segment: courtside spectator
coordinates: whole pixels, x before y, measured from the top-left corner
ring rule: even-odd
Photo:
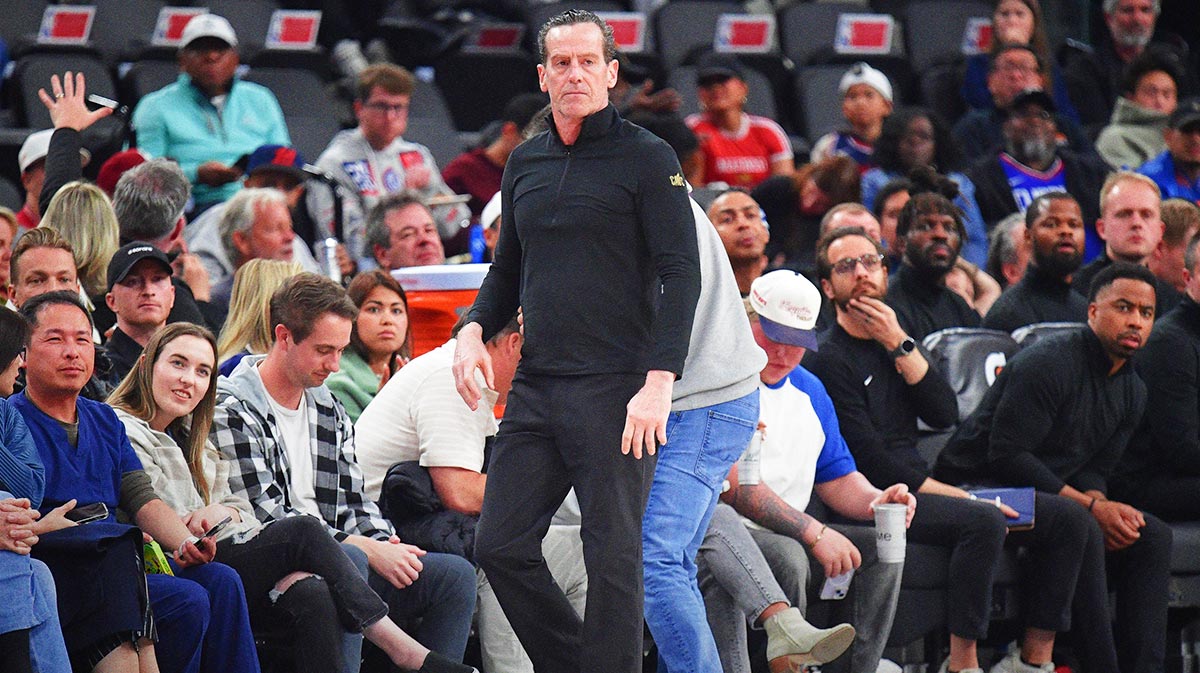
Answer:
[[[1096,141],[1096,150],[1111,168],[1120,170],[1136,168],[1165,150],[1167,146],[1164,136],[1170,116],[1177,108],[1180,77],[1177,60],[1156,50],[1151,49],[1143,52],[1128,65],[1122,83],[1122,94],[1117,100],[1108,124],[1101,131]]]
[[[1160,215],[1164,225],[1163,239],[1151,254],[1146,264],[1154,275],[1169,284],[1183,294],[1187,283],[1184,275],[1185,263],[1185,251],[1188,243],[1200,230],[1200,207],[1193,202],[1177,198],[1163,199],[1160,209]]]
[[[389,272],[393,270],[417,266],[438,265],[447,263],[445,252],[432,211],[425,204],[418,193],[406,191],[387,195],[377,201],[368,214],[366,227],[366,241],[374,261],[380,269]]]
[[[146,243],[134,242],[124,246],[114,254],[107,270],[108,288],[106,303],[116,316],[116,324],[105,348],[112,363],[109,380],[112,385],[117,385],[134,366],[151,337],[165,324],[174,300],[174,288],[171,283],[172,268],[165,254]]]
[[[92,306],[103,303],[103,297],[107,289],[106,276],[108,265],[119,246],[119,226],[109,198],[95,185],[85,182],[70,182],[56,192],[44,214],[41,225],[57,231],[71,247],[75,258],[77,274],[85,302]]]
[[[713,183],[724,183],[730,186],[752,189],[771,175],[789,175],[795,169],[790,140],[776,121],[744,112],[745,103],[751,92],[744,78],[743,68],[735,55],[710,52],[701,56],[696,65],[696,84],[702,112],[687,116],[686,122],[699,141],[702,160],[698,162],[695,170],[686,176],[690,183],[698,187]],[[770,90],[754,95],[771,96]]]
[[[390,64],[377,64],[364,69],[359,75],[355,95],[354,110],[359,126],[336,134],[315,164],[336,178],[343,188],[343,239],[353,260],[370,262],[371,249],[364,239],[365,219],[369,210],[384,196],[393,192],[416,191],[424,201],[436,196],[454,196],[445,182],[428,147],[404,139],[414,84],[413,75],[402,67]],[[316,221],[320,237],[333,235],[334,199],[328,187],[313,185],[308,192],[308,207]],[[447,240],[455,238],[470,221],[470,211],[463,205],[437,207],[436,216],[440,237]]]
[[[1026,227],[1024,214],[1015,213],[1003,219],[994,227],[989,235],[989,254],[986,271],[1000,283],[1003,288],[1008,288],[1017,283],[1025,274],[1030,255],[1030,247],[1025,235]]]
[[[45,228],[35,228],[21,237],[14,246],[10,260],[10,284],[8,290],[8,302],[12,308],[18,309],[27,301],[36,295],[59,290],[80,292],[72,248],[55,230]]]
[[[142,98],[133,112],[132,124],[139,148],[154,157],[168,158],[177,161],[193,188],[194,214],[229,198],[238,190],[242,171],[234,165],[238,159],[264,144],[291,145],[281,109],[273,93],[263,86],[242,80],[235,75],[239,63],[237,36],[227,20],[214,14],[205,13],[193,17],[183,29],[178,57],[181,73],[175,82]]]
[[[843,76],[839,84],[839,90],[842,100],[842,115],[850,128],[829,133],[815,141],[809,160],[814,163],[835,155],[844,155],[853,159],[863,173],[876,165],[873,156],[874,146],[881,133],[884,120],[891,114],[893,107],[893,85],[882,72],[861,61],[852,66]]]
[[[1163,198],[1182,198],[1195,203],[1200,203],[1200,98],[1191,98],[1181,102],[1170,116],[1163,134],[1167,149],[1142,165],[1136,171],[1151,178],[1158,186]]]
[[[7,302],[10,280],[10,263],[14,241],[17,233],[18,227],[15,216],[11,210],[0,207],[0,257],[0,302]]]
[[[729,261],[740,293],[744,296],[749,293],[751,283],[761,275],[768,265],[765,250],[770,235],[762,216],[762,210],[756,201],[747,193],[738,189],[732,189],[717,196],[710,204],[706,214],[719,235]]]
[[[46,174],[46,158],[49,151],[53,129],[47,129],[30,134],[25,140],[18,153],[18,167],[20,171],[21,183],[25,191],[25,201],[16,215],[20,234],[38,226],[41,218],[41,208],[39,203]],[[91,155],[85,150],[79,149],[81,164],[86,164]]]
[[[352,422],[356,422],[363,411],[397,371],[407,363],[411,353],[411,325],[409,319],[407,297],[402,287],[390,274],[378,269],[357,275],[347,288],[347,295],[359,310],[353,324],[349,347],[343,352],[338,371],[331,375],[327,381],[330,391],[341,402]],[[360,437],[360,459],[362,442]]]
[[[1081,209],[1075,199],[1064,192],[1054,192],[1037,197],[1026,211],[1021,238],[1032,253],[1023,277],[1004,292],[984,317],[982,327],[1010,332],[1026,325],[1044,322],[1084,322],[1087,312],[1087,300],[1071,288],[1071,275],[1081,267],[1084,247],[1084,228]]]
[[[791,175],[770,177],[752,191],[751,196],[762,208],[771,234],[766,251],[771,267],[785,266],[799,270],[812,269],[821,218],[837,204],[860,200],[861,171],[859,165],[848,156],[835,155],[818,162],[802,165]]]
[[[262,259],[255,259],[248,262],[235,272],[228,314],[218,341],[218,355],[219,371],[222,376],[229,376],[242,358],[252,354],[262,355],[268,351],[274,339],[269,310],[270,298],[285,280],[303,271],[297,263]]]

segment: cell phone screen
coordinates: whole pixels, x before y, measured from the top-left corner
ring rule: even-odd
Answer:
[[[80,506],[73,509],[65,514],[66,518],[78,524],[83,524],[107,518],[109,513],[106,503],[95,503],[87,505]]]
[[[227,517],[210,528],[201,538],[210,538],[214,537],[222,531],[226,526],[232,522],[232,516],[227,516]]]

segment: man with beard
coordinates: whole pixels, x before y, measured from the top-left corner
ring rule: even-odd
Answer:
[[[947,621],[950,633],[950,654],[941,671],[981,673],[976,643],[987,635],[994,576],[1006,542],[1025,546],[1032,559],[1022,585],[1029,587],[1029,601],[1024,605],[1025,631],[1021,646],[999,664],[1001,673],[1035,673],[1055,670],[1051,659],[1056,632],[1068,629],[1071,600],[1088,596],[1088,607],[1104,605],[1103,573],[1082,573],[1089,518],[1070,503],[1038,509],[1038,524],[1032,532],[1006,532],[1006,516],[1016,516],[1011,509],[972,499],[966,491],[931,477],[928,465],[916,448],[918,417],[932,427],[947,427],[957,421],[958,411],[954,392],[899,323],[895,313],[883,300],[888,282],[879,245],[858,228],[835,229],[818,245],[817,258],[822,290],[836,306],[837,322],[820,342],[820,351],[807,353],[802,364],[821,380],[833,402],[844,439],[862,474],[873,484],[903,483],[916,494],[917,510],[908,533],[909,541],[946,547],[949,555]],[[1115,665],[1099,666],[1088,670],[1115,670]],[[1093,558],[1100,559],[1098,535]]]
[[[1086,319],[1087,301],[1070,287],[1071,275],[1081,266],[1084,242],[1084,229],[1081,210],[1077,201],[1066,192],[1053,192],[1037,197],[1026,211],[1024,236],[1031,248],[1032,258],[1022,279],[1004,292],[984,318],[983,327],[1010,332],[1022,326],[1042,322],[1082,322]]]
[[[1090,46],[1069,40],[1061,56],[1068,92],[1078,111],[1083,124],[1093,133],[1099,130],[1110,118],[1117,99],[1121,92],[1121,81],[1127,66],[1153,44],[1152,48],[1170,55],[1179,62],[1187,63],[1188,45],[1177,35],[1160,32],[1156,39],[1156,24],[1160,11],[1160,0],[1103,0],[1104,21],[1108,30],[1097,36],[1096,43]]]
[[[1073,195],[1082,206],[1085,224],[1095,222],[1099,214],[1094,204],[1107,168],[1097,157],[1078,154],[1058,146],[1056,139],[1057,130],[1052,114],[1055,108],[1051,97],[1039,90],[1027,90],[1017,95],[1006,112],[1003,125],[1004,147],[997,152],[983,158],[968,170],[967,175],[976,186],[976,198],[986,223],[992,228],[1007,215],[1025,210],[1037,196],[1048,192],[1065,191]],[[1085,259],[1099,254],[1101,247],[1094,231],[1089,227],[1086,232],[1087,240]]]
[[[1089,526],[1080,579],[1106,576],[1098,562],[1100,545],[1107,549],[1108,576],[1117,595],[1115,620],[1120,637],[1116,646],[1119,668],[1099,659],[1112,644],[1107,598],[1098,599],[1078,589],[1071,616],[1081,670],[1118,670],[1130,673],[1150,673],[1164,670],[1171,531],[1161,520],[1108,496],[1108,481],[1146,410],[1147,390],[1129,361],[1149,335],[1155,316],[1155,277],[1141,265],[1117,262],[1100,272],[1090,286],[1087,326],[1042,340],[1019,352],[1005,367],[971,416],[960,426],[939,457],[933,474],[952,483],[996,483],[1006,486],[1033,486],[1037,492],[1035,530],[1043,528],[1044,514],[1065,508],[1076,517],[1083,515]]]
[[[944,279],[954,268],[966,234],[960,212],[951,201],[957,190],[953,182],[935,174],[913,174],[912,197],[902,210],[897,223],[897,238],[903,240],[903,262],[895,275],[895,284],[887,291],[887,302],[895,311],[898,322],[911,337],[920,340],[928,334],[947,327],[977,327],[981,316],[960,296],[944,284]]]
[[[1137,171],[1151,178],[1158,186],[1164,198],[1181,198],[1195,203],[1200,202],[1200,98],[1192,98],[1181,103],[1171,115],[1163,134],[1167,149],[1140,166]]]
[[[1080,293],[1088,292],[1095,277],[1105,268],[1118,261],[1145,266],[1163,238],[1165,226],[1161,219],[1160,190],[1152,180],[1141,174],[1123,171],[1108,176],[1100,191],[1099,205],[1102,215],[1096,222],[1097,232],[1105,244],[1104,254],[1082,268],[1073,276],[1072,285]],[[1182,295],[1169,283],[1156,277],[1155,284],[1157,301],[1156,312],[1162,315],[1179,304]]]

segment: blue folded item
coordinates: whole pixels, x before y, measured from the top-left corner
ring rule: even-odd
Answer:
[[[1005,488],[993,488],[973,489],[968,491],[979,500],[994,502],[999,498],[999,502],[1010,507],[1018,512],[1018,519],[1008,519],[1008,530],[1028,530],[1033,528],[1035,523],[1035,489],[1031,487],[1009,487]]]

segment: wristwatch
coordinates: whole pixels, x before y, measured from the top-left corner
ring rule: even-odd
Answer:
[[[916,341],[910,336],[906,336],[898,346],[889,352],[890,357],[893,359],[897,359],[910,354],[916,349]]]

